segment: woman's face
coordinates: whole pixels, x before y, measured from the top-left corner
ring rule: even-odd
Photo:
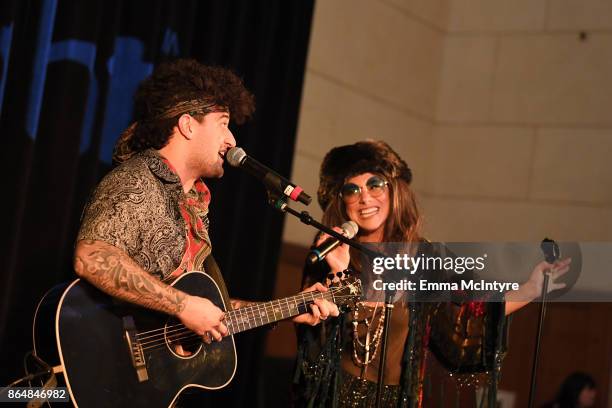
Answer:
[[[580,393],[578,397],[578,406],[581,408],[591,407],[593,406],[595,402],[596,392],[595,388],[591,388],[587,386],[587,387],[583,388]]]
[[[358,224],[359,228],[359,234],[371,242],[378,242],[382,241],[384,234],[384,226],[390,210],[389,197],[389,188],[387,184],[381,185],[376,183],[377,179],[373,179],[374,176],[383,181],[385,181],[382,177],[369,173],[364,173],[349,179],[344,185],[353,184],[360,188],[361,192],[353,195],[352,199],[347,199],[346,195],[343,195],[346,212],[349,218]]]

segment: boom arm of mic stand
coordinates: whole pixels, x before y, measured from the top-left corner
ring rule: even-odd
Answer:
[[[288,213],[299,219],[303,224],[310,225],[323,232],[354,248],[363,253],[373,258],[378,257],[384,257],[385,255],[379,252],[375,251],[352,239],[350,239],[317,221],[306,211],[298,211],[293,209],[289,206],[284,198],[281,197],[275,201],[270,199],[270,204],[275,208],[282,212]]]

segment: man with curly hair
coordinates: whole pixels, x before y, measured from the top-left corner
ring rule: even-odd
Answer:
[[[111,296],[175,316],[187,327],[202,337],[205,342],[220,341],[229,331],[223,322],[224,312],[208,299],[189,295],[168,284],[188,270],[205,270],[217,283],[227,304],[229,299],[222,277],[211,255],[211,244],[208,233],[208,207],[211,197],[203,178],[222,178],[225,153],[237,144],[228,126],[231,118],[240,124],[250,117],[254,109],[254,98],[236,75],[227,69],[205,66],[193,60],[180,60],[160,65],[140,86],[135,97],[135,122],[119,137],[112,160],[116,167],[100,182],[85,208],[74,255],[74,267],[77,274]],[[318,298],[309,313],[297,316],[293,321],[315,325],[329,315],[338,316],[338,309],[334,304]],[[320,283],[312,286],[309,290],[327,291]]]

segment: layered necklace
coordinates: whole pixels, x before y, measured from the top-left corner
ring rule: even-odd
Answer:
[[[377,302],[374,308],[368,307],[363,303],[359,303],[355,308],[352,322],[353,330],[353,360],[356,365],[361,368],[361,377],[364,377],[367,366],[375,359],[378,352],[384,328],[385,312],[385,304]],[[359,325],[365,326],[365,337],[362,343],[359,334]],[[375,328],[373,324],[377,315],[378,310],[380,309],[378,322]],[[373,308],[372,316],[368,317],[366,311]],[[360,308],[365,316],[360,321]]]

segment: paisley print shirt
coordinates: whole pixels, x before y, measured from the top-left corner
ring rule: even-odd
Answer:
[[[208,234],[208,205],[210,201],[210,193],[202,181],[198,180],[187,194],[184,193],[178,176],[156,150],[150,149],[136,155],[107,174],[96,188],[85,208],[77,240],[97,240],[105,242],[123,250],[145,270],[163,280],[173,279],[186,270],[203,270],[205,260],[211,252],[211,246]]]

